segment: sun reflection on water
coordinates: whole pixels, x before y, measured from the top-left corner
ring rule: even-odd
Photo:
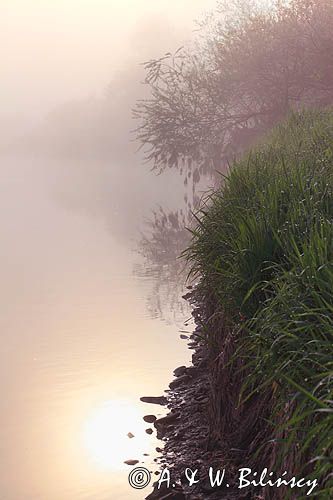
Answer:
[[[91,459],[100,467],[104,469],[121,470],[124,466],[124,460],[133,459],[139,459],[147,442],[147,436],[144,431],[144,427],[142,421],[142,417],[136,405],[126,400],[112,400],[106,402],[98,408],[91,412],[84,424],[83,429],[83,443]],[[135,436],[132,438],[128,438],[128,432]]]

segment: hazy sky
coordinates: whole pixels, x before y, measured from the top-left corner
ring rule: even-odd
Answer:
[[[193,19],[197,18],[205,11],[215,5],[216,0],[0,0],[0,58],[1,64],[0,113],[3,119],[34,117],[41,115],[51,107],[63,100],[90,95],[98,95],[104,88],[115,72],[132,64],[136,64],[144,57],[157,55],[172,48],[175,40],[180,43],[189,38],[194,27]]]

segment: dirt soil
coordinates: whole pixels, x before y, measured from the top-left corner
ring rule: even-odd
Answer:
[[[170,411],[166,417],[158,419],[154,422],[158,438],[164,441],[164,448],[160,450],[161,455],[157,460],[162,469],[168,468],[173,486],[167,488],[163,481],[163,487],[158,489],[156,482],[153,492],[145,499],[150,500],[158,499],[163,500],[204,500],[233,500],[243,498],[235,485],[236,470],[226,459],[226,454],[220,445],[218,447],[210,442],[209,416],[209,404],[211,387],[209,377],[209,358],[207,348],[198,341],[199,326],[190,338],[189,348],[193,350],[192,365],[188,367],[183,366],[178,368],[174,371],[175,378],[170,384],[167,394],[167,406]],[[225,469],[225,478],[221,486],[211,487],[209,476],[209,467],[213,468],[214,472]],[[189,468],[198,471],[194,478],[199,482],[190,486],[184,472]]]

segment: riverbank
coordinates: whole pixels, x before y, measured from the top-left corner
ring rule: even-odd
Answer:
[[[195,292],[187,294],[184,298],[192,303],[193,308],[193,315],[197,325],[189,340],[189,349],[193,350],[191,366],[180,366],[174,370],[174,379],[166,391],[166,400],[154,401],[166,405],[169,411],[167,415],[154,422],[158,438],[163,441],[165,447],[156,449],[160,454],[157,460],[162,470],[168,470],[171,484],[168,488],[167,481],[162,482],[159,489],[157,481],[154,490],[146,500],[202,500],[206,499],[213,500],[223,499],[228,500],[244,498],[237,489],[226,485],[227,481],[219,487],[212,487],[210,481],[208,473],[210,467],[215,471],[227,469],[231,484],[232,478],[236,476],[236,470],[227,459],[226,450],[221,446],[212,446],[211,439],[210,418],[211,382],[210,378],[211,354],[207,346],[202,340],[202,329],[200,308],[195,305]],[[196,484],[190,485],[185,473],[186,469],[190,469],[195,475]]]
[[[294,114],[271,134],[262,145],[232,167],[222,186],[207,199],[204,207],[197,217],[198,225],[193,231],[192,243],[185,253],[193,275],[199,280],[189,298],[193,303],[197,329],[192,336],[190,347],[194,348],[193,367],[177,369],[175,381],[171,383],[168,404],[170,415],[160,422],[155,422],[158,433],[166,442],[162,463],[167,464],[179,478],[185,467],[198,468],[201,479],[190,492],[185,485],[177,494],[187,498],[237,498],[235,473],[245,468],[254,473],[246,493],[248,499],[283,500],[311,496],[322,500],[332,498],[333,430],[332,340],[333,336],[332,301],[333,271],[333,115],[329,110]],[[229,489],[218,493],[207,490],[204,477],[209,467],[225,469],[231,477]]]

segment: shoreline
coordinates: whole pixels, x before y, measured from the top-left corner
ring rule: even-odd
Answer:
[[[193,300],[194,292],[192,291],[182,297],[192,303],[193,309],[192,314],[197,325],[194,331],[189,337],[188,348],[193,350],[191,366],[180,366],[174,370],[174,378],[165,392],[166,396],[159,398],[140,398],[154,404],[154,400],[163,399],[161,403],[155,402],[155,404],[163,404],[168,410],[167,415],[154,421],[154,426],[157,432],[157,438],[164,442],[164,448],[155,450],[161,455],[155,459],[156,464],[160,466],[160,470],[168,469],[173,487],[169,488],[163,483],[158,490],[158,483],[154,482],[154,489],[145,500],[222,500],[233,500],[247,497],[234,487],[227,487],[225,483],[219,487],[212,488],[208,476],[208,470],[211,466],[215,471],[227,468],[229,477],[234,477],[237,473],[236,469],[227,458],[226,450],[220,445],[211,442],[210,415],[210,398],[211,394],[210,367],[211,360],[208,347],[199,339],[202,329],[200,322],[200,309]],[[185,474],[186,469],[197,470],[195,478],[198,482],[190,486]]]

